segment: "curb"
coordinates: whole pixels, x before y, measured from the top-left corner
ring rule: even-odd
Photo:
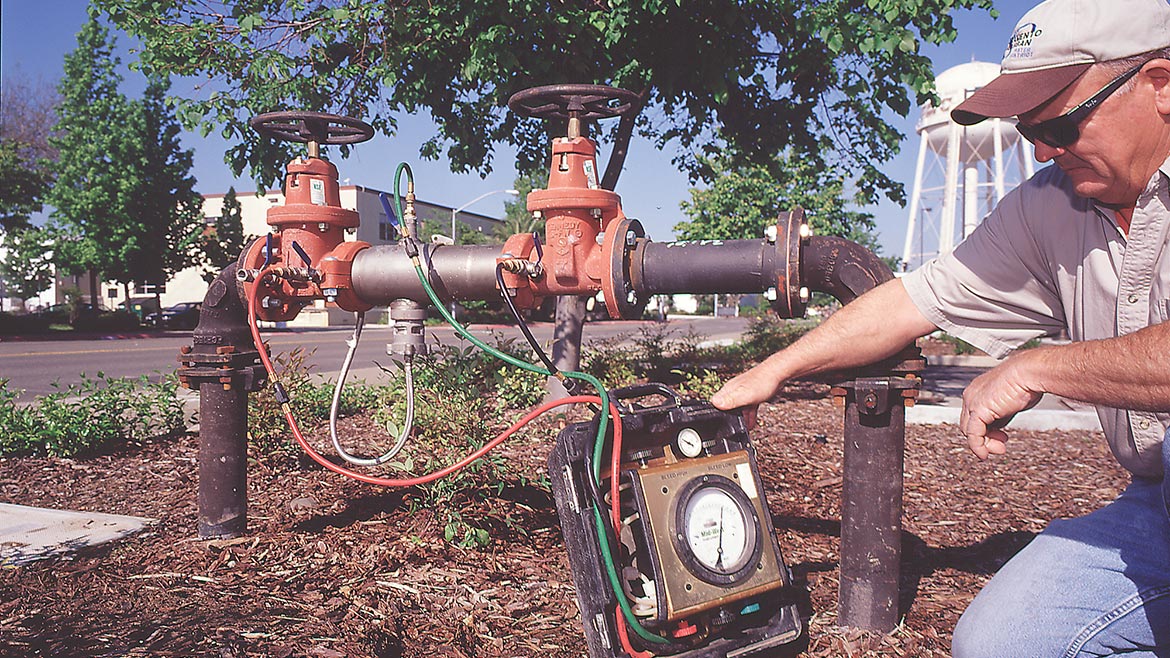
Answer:
[[[1090,411],[1060,410],[1041,410],[1033,409],[1018,413],[1008,426],[1008,429],[1039,430],[1078,430],[1101,431],[1101,426],[1097,414]],[[959,424],[960,407],[919,404],[906,409],[906,422],[912,424],[928,425],[947,424]]]

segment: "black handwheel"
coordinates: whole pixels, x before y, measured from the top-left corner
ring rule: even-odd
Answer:
[[[255,129],[262,134],[279,140],[302,143],[314,142],[318,144],[352,144],[366,141],[373,137],[373,127],[361,120],[354,118],[324,113],[297,111],[262,113],[252,118],[249,123]]]
[[[601,85],[579,84],[558,84],[530,88],[515,93],[509,98],[508,107],[513,111],[523,116],[547,119],[554,118],[566,119],[575,117],[583,121],[589,121],[620,116],[636,108],[639,99],[637,94],[628,90]]]

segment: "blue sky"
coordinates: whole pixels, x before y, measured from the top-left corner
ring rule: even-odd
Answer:
[[[418,147],[434,130],[428,117],[403,117],[398,134],[391,138],[381,136],[357,147],[348,159],[337,163],[344,181],[389,190],[394,169],[399,161],[408,161],[414,169],[419,198],[450,206],[460,206],[482,194],[512,187],[514,174],[509,151],[496,149],[496,171],[483,180],[477,175],[453,175],[444,161],[425,161],[418,157]],[[76,47],[75,35],[86,19],[86,2],[79,0],[5,0],[0,6],[0,61],[4,79],[17,71],[34,80],[39,77],[53,84],[60,78],[64,55]],[[643,140],[634,139],[618,188],[626,215],[641,220],[653,240],[670,240],[673,226],[683,218],[678,204],[689,197],[687,178],[671,165],[672,147],[660,153]],[[983,12],[961,12],[955,15],[959,34],[955,43],[925,50],[935,63],[936,72],[973,60],[998,62],[1008,35],[1018,18],[1034,3],[1030,0],[996,1],[1001,17],[993,21]],[[219,193],[232,184],[240,191],[255,189],[249,179],[235,180],[221,158],[227,145],[215,136],[205,139],[187,133],[183,144],[195,151],[195,173],[200,193]],[[918,140],[914,132],[917,110],[905,119],[891,114],[890,120],[906,137],[900,154],[886,166],[887,173],[910,189]],[[876,215],[884,255],[901,255],[907,212],[896,204],[886,203],[867,209]],[[494,195],[468,209],[487,214],[501,214],[505,195]],[[126,73],[125,93],[136,94],[136,74]],[[130,45],[125,37],[120,37],[120,46]],[[600,153],[602,163],[609,153]]]

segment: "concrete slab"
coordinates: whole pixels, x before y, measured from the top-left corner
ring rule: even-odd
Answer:
[[[0,503],[0,566],[8,567],[116,540],[134,534],[155,521],[154,519],[89,512],[77,512]]]

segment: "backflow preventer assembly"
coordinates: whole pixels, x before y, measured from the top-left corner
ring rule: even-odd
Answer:
[[[368,124],[342,116],[286,111],[257,116],[251,124],[267,136],[308,144],[307,154],[287,164],[284,205],[268,210],[271,233],[254,243],[210,285],[191,346],[181,350],[180,381],[200,393],[199,534],[207,538],[246,533],[246,394],[272,384],[298,444],[324,467],[372,484],[406,487],[439,478],[484,454],[533,416],[560,404],[591,403],[600,411],[594,421],[566,427],[550,457],[550,471],[591,655],[726,656],[759,653],[800,636],[801,623],[743,419],[654,384],[613,391],[584,373],[558,372],[532,339],[543,366],[500,355],[514,365],[562,379],[571,397],[543,405],[505,433],[448,470],[420,478],[386,479],[351,469],[385,464],[410,435],[413,395],[408,397],[406,426],[393,449],[382,455],[350,455],[332,433],[339,459],[322,457],[302,437],[260,338],[256,320],[286,321],[320,298],[357,315],[354,346],[369,309],[388,305],[394,328],[389,351],[402,359],[409,391],[414,357],[426,351],[423,326],[429,304],[460,330],[443,308],[452,301],[504,298],[512,309],[533,309],[551,295],[601,295],[611,318],[638,319],[651,295],[681,293],[763,293],[781,317],[802,317],[811,292],[825,292],[845,303],[893,276],[869,250],[841,238],[811,235],[800,208],[782,215],[763,239],[654,243],[637,220],[624,216],[618,194],[599,187],[595,142],[583,135],[582,124],[626,113],[637,104],[632,92],[594,85],[552,85],[519,92],[508,105],[525,116],[568,120],[567,135],[553,140],[548,186],[528,194],[527,209],[546,220],[545,235],[513,234],[502,246],[421,244],[416,238],[412,173],[402,164],[395,177],[393,197],[383,196],[388,216],[401,218],[399,244],[378,246],[344,239],[359,217],[340,206],[337,168],[319,154],[320,145],[362,142],[374,134]],[[888,630],[898,621],[904,407],[913,403],[924,361],[913,346],[889,361],[842,377],[833,390],[845,409],[839,625]],[[339,378],[334,408],[353,353],[352,346]],[[402,175],[408,179],[404,208],[399,192]]]

